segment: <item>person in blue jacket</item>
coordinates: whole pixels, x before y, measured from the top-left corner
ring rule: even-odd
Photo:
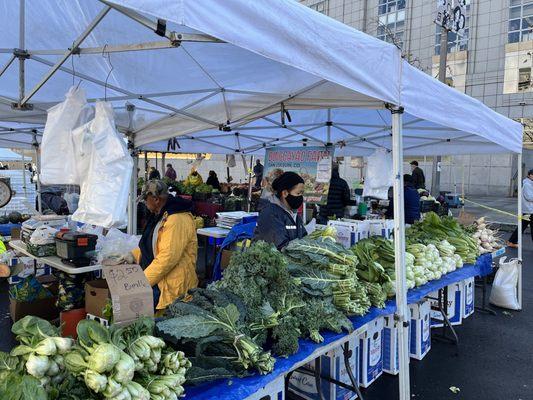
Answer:
[[[416,221],[420,220],[420,196],[417,190],[413,185],[412,175],[406,174],[403,176],[404,186],[404,208],[405,224],[412,224]],[[394,208],[393,201],[391,198],[385,217],[392,219],[394,216]]]
[[[302,219],[297,211],[303,203],[304,181],[299,175],[293,172],[286,172],[273,181],[272,188],[275,195],[271,198],[269,203],[260,211],[254,236],[254,240],[261,240],[275,245],[280,250],[293,240],[302,238],[307,234]]]

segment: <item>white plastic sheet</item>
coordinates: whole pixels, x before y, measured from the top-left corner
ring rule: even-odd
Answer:
[[[518,259],[512,259],[506,262],[506,257],[502,257],[499,262],[499,268],[495,276],[490,297],[490,303],[497,306],[513,310],[519,310],[520,306],[518,302],[517,294],[518,272]]]
[[[385,149],[376,149],[372,155],[367,158],[367,166],[363,194],[364,197],[368,196],[380,199],[387,199],[388,191],[393,184],[393,177],[391,173],[392,169],[392,155]]]
[[[127,206],[133,163],[125,143],[120,134],[116,131],[112,107],[109,103],[97,102],[95,109],[95,116],[84,136],[84,140],[90,140],[92,144],[92,151],[90,151],[90,164],[86,178],[80,185],[80,198],[77,211],[73,214],[72,219],[81,222],[101,226],[105,228],[118,227],[124,227],[127,221]]]
[[[48,115],[43,135],[41,147],[41,182],[44,184],[79,184],[79,179],[77,175],[76,160],[74,153],[72,137],[72,130],[79,125],[85,123],[89,115],[89,107],[87,104],[84,91],[82,89],[71,87],[67,93],[65,101],[56,105],[48,110]]]

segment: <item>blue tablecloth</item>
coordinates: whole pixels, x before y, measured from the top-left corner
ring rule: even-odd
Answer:
[[[242,400],[258,391],[278,377],[286,374],[293,369],[293,366],[304,360],[321,347],[338,340],[347,335],[346,333],[337,334],[330,332],[323,332],[324,341],[321,345],[307,340],[300,340],[299,352],[287,358],[278,358],[273,372],[265,376],[255,375],[250,377],[216,381],[208,383],[195,387],[186,387],[186,399],[201,400],[205,399],[230,400]],[[478,258],[476,265],[466,265],[462,268],[445,275],[440,279],[409,291],[408,296],[408,304],[416,303],[430,293],[454,283],[471,277],[488,275],[492,269],[492,258],[489,253]],[[355,330],[380,316],[389,315],[396,311],[395,300],[389,300],[384,309],[371,308],[365,316],[351,318]]]
[[[22,224],[18,224],[8,223],[6,224],[0,224],[0,235],[3,236],[11,236],[11,229],[14,228],[20,228]]]

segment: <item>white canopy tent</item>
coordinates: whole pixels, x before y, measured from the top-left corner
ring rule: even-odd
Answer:
[[[28,3],[2,0],[0,47],[0,141],[12,141],[13,147],[37,144],[47,108],[62,100],[69,86],[81,83],[90,101],[105,99],[130,118],[118,125],[137,149],[176,137],[187,152],[213,152],[215,148],[252,153],[272,141],[288,145],[305,141],[337,144],[339,154],[364,155],[381,146],[390,148],[394,158],[395,232],[398,319],[401,323],[408,320],[406,297],[402,169],[403,149],[409,154],[430,154],[510,151],[521,154],[522,126],[496,113],[477,101],[444,85],[405,62],[397,48],[353,29],[290,0],[251,1],[245,0],[112,0],[44,0]],[[410,399],[406,326],[400,332],[400,399]],[[281,122],[287,109],[293,122]],[[137,189],[132,181],[132,200]]]

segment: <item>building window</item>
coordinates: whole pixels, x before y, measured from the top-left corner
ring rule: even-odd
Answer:
[[[508,43],[514,43],[524,41],[533,40],[533,0],[510,0],[509,18],[508,37]]]
[[[470,11],[470,0],[466,0],[466,17],[464,33],[460,36],[453,32],[449,31],[447,39],[448,44],[447,47],[447,53],[450,53],[468,50],[469,27]],[[440,53],[441,27],[438,25],[436,25],[435,44],[435,55],[439,55]]]
[[[528,68],[521,68],[520,67],[519,72],[518,91],[520,91],[528,89],[531,87],[531,67],[526,67]]]
[[[309,7],[310,8],[314,10],[327,15],[327,0],[322,0],[324,1],[320,1],[310,4]]]
[[[378,17],[377,38],[396,45],[401,48],[403,45],[405,26],[405,12],[406,0],[379,0],[378,9]]]

